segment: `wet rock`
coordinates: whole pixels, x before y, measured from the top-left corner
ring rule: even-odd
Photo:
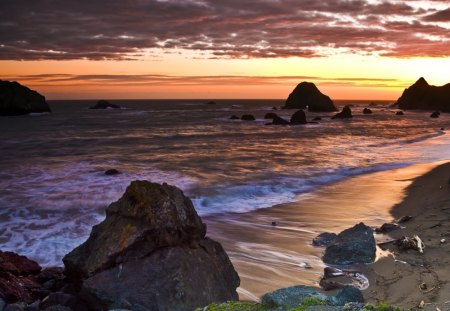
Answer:
[[[380,228],[376,228],[375,231],[377,233],[386,233],[401,229],[402,228],[399,224],[395,223],[384,223]]]
[[[4,81],[0,80],[0,116],[7,116],[22,115],[32,113],[36,113],[51,112],[50,108],[47,103],[44,96],[16,82]]]
[[[328,300],[331,301],[333,305],[342,306],[346,304],[351,302],[358,303],[363,303],[364,299],[361,291],[356,288],[352,286],[346,286],[335,296]]]
[[[231,120],[238,120],[241,118],[237,117],[239,116],[234,115],[230,116],[229,120],[230,119]]]
[[[272,110],[278,110],[278,107],[274,106],[273,108],[272,106]]]
[[[396,114],[398,116],[404,115],[404,112],[402,111],[397,111]]]
[[[239,299],[235,289],[239,286],[240,280],[227,255],[219,243],[205,237],[206,227],[197,214],[190,199],[186,197],[180,189],[166,184],[160,185],[145,181],[135,181],[130,184],[122,198],[108,207],[106,211],[106,220],[94,227],[88,240],[63,258],[69,279],[77,281],[81,284],[81,295],[88,303],[90,308],[97,310],[104,310],[112,308],[122,308],[136,310],[190,310],[216,302],[221,302]]]
[[[413,217],[408,215],[406,215],[401,217],[395,222],[398,223],[404,223],[410,221],[412,218],[413,220]]]
[[[338,111],[334,104],[332,100],[327,96],[320,92],[314,83],[306,82],[302,82],[295,88],[286,101],[284,108],[291,109],[304,109],[308,108],[309,111],[320,111],[325,112]]]
[[[321,121],[322,119],[322,117],[318,116],[316,117],[315,118],[314,116],[313,121]]]
[[[204,104],[208,105],[214,105],[218,104],[214,101],[209,101]]]
[[[119,105],[113,104],[105,100],[99,100],[96,104],[96,105],[90,107],[89,109],[109,109],[107,108],[116,109],[120,109],[121,107]]]
[[[39,311],[40,309],[40,300],[38,300],[34,301],[34,302],[30,304],[25,307],[25,311]]]
[[[65,265],[65,274],[73,279],[90,276],[97,272],[107,269],[127,260],[134,260],[144,257],[158,248],[186,243],[195,240],[204,238],[206,231],[206,226],[197,214],[190,199],[184,196],[183,192],[177,188],[164,183],[162,185],[145,181],[133,181],[127,188],[125,193],[118,201],[111,204],[106,210],[106,219],[101,223],[93,227],[92,231],[87,241],[62,258]]]
[[[52,306],[57,306],[59,305],[68,307],[72,309],[75,309],[79,299],[74,295],[58,292],[54,293],[52,293],[42,300],[40,307],[42,309],[46,309]]]
[[[354,117],[352,115],[352,114],[350,106],[346,105],[348,106],[344,106],[341,112],[338,113],[333,116],[332,119],[346,119]]]
[[[370,263],[374,261],[376,254],[376,243],[373,234],[373,230],[369,227],[362,223],[361,223],[349,229],[347,229],[338,234],[336,238],[326,249],[323,257],[323,261],[328,264],[341,265],[347,265],[359,263]]]
[[[32,279],[27,277],[16,276],[11,273],[3,271],[0,271],[0,298],[9,303],[22,302],[31,303],[37,299],[36,293],[40,288],[39,284]]]
[[[325,267],[324,270],[324,277],[327,278],[331,278],[340,276],[344,276],[345,274],[343,270],[337,268],[331,267]]]
[[[275,125],[288,125],[289,123],[288,121],[282,118],[277,115],[277,116],[273,118],[272,124]]]
[[[119,174],[121,173],[116,169],[110,169],[106,170],[104,174],[108,176],[120,175]]]
[[[406,89],[396,103],[400,109],[407,109],[411,110],[415,109],[426,110],[439,110],[445,112],[450,112],[450,83],[440,87],[429,85],[425,79],[422,77],[417,81],[413,85]]]
[[[254,116],[250,114],[244,114],[241,118],[241,120],[246,121],[254,121],[256,120]]]
[[[371,109],[367,108],[364,108],[363,110],[363,114],[372,114],[373,113]]]
[[[337,236],[338,235],[334,233],[324,232],[313,238],[312,242],[313,246],[321,247],[325,247],[329,245],[334,241]]]
[[[271,112],[270,113],[266,113],[264,117],[264,119],[273,119],[279,116],[275,113]]]
[[[12,304],[8,304],[4,309],[4,311],[24,311],[26,306],[26,304],[22,303],[14,303]]]
[[[307,123],[306,119],[306,115],[304,111],[302,110],[300,110],[296,112],[291,116],[290,123],[294,125],[302,124],[306,124]]]
[[[332,280],[326,278],[322,278],[319,283],[319,285],[323,290],[328,291],[334,290],[337,289],[342,289],[345,285],[342,283]]]
[[[7,272],[11,273],[17,276],[26,276],[31,274],[35,274],[40,273],[41,269],[40,265],[36,262],[25,257],[12,252],[6,252],[0,251],[0,271]]]
[[[440,112],[438,111],[434,111],[430,116],[430,118],[439,118],[440,114]]]
[[[291,287],[279,289],[275,291],[265,294],[262,298],[262,304],[266,304],[272,306],[276,310],[289,310],[299,306],[305,298],[313,297],[325,301],[327,298],[327,296],[318,292],[315,288],[307,286],[300,285]]]
[[[425,245],[421,239],[416,235],[412,236],[414,237],[408,237],[404,236],[394,242],[394,246],[395,244],[397,246],[399,250],[404,251],[411,249],[418,251],[419,253],[423,253],[424,249],[425,249]]]

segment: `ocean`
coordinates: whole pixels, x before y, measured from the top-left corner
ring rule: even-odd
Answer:
[[[395,116],[395,109],[386,108],[389,102],[349,101],[336,101],[338,107],[351,103],[354,116],[352,120],[330,120],[331,113],[307,113],[308,120],[321,115],[322,121],[305,125],[291,126],[266,125],[263,115],[284,103],[280,100],[219,100],[214,106],[198,100],[121,100],[112,102],[121,105],[124,109],[88,110],[94,101],[60,101],[48,101],[54,113],[0,118],[0,241],[2,250],[11,250],[33,258],[45,266],[61,266],[63,256],[86,239],[92,226],[104,219],[104,209],[121,196],[130,182],[137,179],[164,182],[178,186],[191,198],[199,214],[207,219],[217,217],[225,221],[243,213],[247,214],[281,204],[290,203],[323,187],[362,174],[399,168],[415,164],[446,160],[450,154],[450,139],[445,129],[450,127],[450,115],[443,113],[439,119],[431,119],[428,112],[407,111],[404,116]],[[257,121],[228,120],[231,115],[241,115],[252,113]],[[320,232],[319,223],[309,222],[300,231]],[[277,114],[288,119],[296,110],[279,110]],[[108,177],[103,173],[108,169],[118,169],[122,174]],[[370,106],[374,113],[370,115],[363,115],[362,108]],[[263,257],[263,253],[252,255]]]

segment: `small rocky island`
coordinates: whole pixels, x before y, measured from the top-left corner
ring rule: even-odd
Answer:
[[[25,115],[31,113],[37,113],[52,112],[46,101],[45,97],[37,92],[26,87],[17,82],[4,81],[0,80],[0,116],[10,116]]]
[[[306,82],[301,82],[293,91],[289,96],[285,104],[284,108],[289,109],[304,109],[308,108],[309,111],[316,112],[333,112],[338,110],[329,96],[323,95],[314,83]]]
[[[413,84],[413,85],[406,89],[395,104],[399,109],[410,110],[436,110],[444,112],[450,112],[450,83],[443,86],[437,86],[429,85],[427,81],[422,77]]]

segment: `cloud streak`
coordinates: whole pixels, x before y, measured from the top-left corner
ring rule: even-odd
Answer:
[[[327,1],[305,0],[141,0],[63,0],[1,0],[0,5],[0,60],[74,60],[78,59],[101,60],[118,60],[139,59],[154,51],[170,53],[175,50],[189,50],[198,52],[199,57],[214,58],[246,58],[323,57],[337,53],[354,53],[401,57],[427,56],[442,57],[450,56],[450,34],[449,7],[443,8],[445,1],[428,1],[427,7],[417,7],[414,1],[386,0],[377,2],[365,0],[331,0]]]

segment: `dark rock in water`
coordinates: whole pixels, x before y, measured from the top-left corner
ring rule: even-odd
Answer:
[[[108,176],[112,176],[120,174],[120,172],[116,169],[110,169],[106,170],[104,174]]]
[[[337,234],[334,233],[324,232],[313,238],[312,242],[313,246],[324,247],[328,246],[329,245],[336,239],[337,235]]]
[[[284,108],[291,109],[304,109],[308,108],[309,111],[316,111],[327,112],[338,111],[334,104],[332,100],[327,96],[321,93],[314,83],[307,82],[303,82],[297,85],[297,86],[289,96],[285,104]]]
[[[0,116],[6,116],[23,115],[31,113],[36,113],[51,112],[51,111],[46,101],[44,96],[16,82],[4,81],[0,80]]]
[[[271,112],[270,113],[266,113],[266,116],[265,114],[264,119],[272,119],[277,117],[279,116],[275,113]]]
[[[272,106],[272,110],[278,110],[278,108],[274,106],[273,108]]]
[[[241,120],[248,121],[254,121],[256,120],[254,116],[250,114],[244,114],[241,118]]]
[[[337,306],[341,306],[351,302],[364,302],[361,291],[354,287],[350,286],[345,286],[334,296],[328,296],[321,293],[315,288],[301,285],[279,289],[273,292],[265,294],[262,298],[262,304],[265,304],[271,307],[271,310],[279,310],[281,311],[290,310],[297,307],[302,304],[305,298],[316,298],[323,301],[326,305]]]
[[[180,189],[166,184],[161,185],[145,181],[135,181],[130,184],[122,198],[108,207],[106,211],[106,220],[93,228],[88,240],[64,257],[65,272],[69,279],[81,284],[81,294],[92,309],[105,310],[113,308],[122,308],[136,310],[192,310],[212,303],[239,299],[235,289],[239,286],[240,280],[227,255],[220,244],[205,237],[206,227],[197,214],[190,199],[186,197]]]
[[[230,119],[231,120],[238,120],[241,118],[237,117],[239,116],[234,115],[230,116],[229,120]]]
[[[306,119],[306,115],[304,111],[303,110],[299,110],[296,112],[291,116],[290,123],[294,125],[301,124],[305,124],[307,123]]]
[[[371,109],[367,108],[364,108],[363,110],[363,114],[372,114],[373,113]]]
[[[160,249],[148,257],[135,261],[126,262],[121,265],[99,273],[88,279],[83,284],[82,291],[86,293],[87,299],[94,305],[103,305],[104,309],[113,308],[127,308],[126,302],[133,304],[131,309],[135,310],[134,304],[144,310],[193,310],[197,307],[203,307],[212,302],[223,302],[237,299],[236,289],[238,285],[237,276],[226,254],[219,243],[206,238],[200,241],[197,245],[187,246],[177,246]]]
[[[321,121],[322,119],[322,117],[318,116],[316,117],[315,118],[314,116],[313,121]]]
[[[274,221],[270,224],[273,226],[277,226],[277,222]]]
[[[385,223],[379,228],[375,229],[375,232],[378,233],[386,233],[397,230],[401,229],[401,226],[396,223]]]
[[[415,217],[413,217],[408,215],[404,215],[406,216],[403,216],[396,221],[396,222],[400,224],[400,223],[404,223],[409,221]],[[450,183],[450,180],[449,181]]]
[[[361,223],[349,229],[347,229],[338,234],[336,238],[326,249],[323,259],[324,262],[328,264],[339,265],[347,265],[359,263],[371,263],[374,261],[376,254],[376,243],[373,234],[373,230],[369,227],[362,223]]]
[[[277,116],[273,118],[272,124],[275,125],[288,125],[289,123],[288,121],[282,118],[277,115]]]
[[[119,105],[113,104],[105,100],[99,100],[95,106],[92,106],[88,109],[106,109],[110,108],[115,109],[120,109],[121,107]]]
[[[347,105],[348,106],[344,106],[341,112],[338,113],[333,116],[332,119],[346,119],[354,117],[352,115],[351,108]]]
[[[402,111],[397,111],[396,114],[397,116],[404,115],[404,112]]]
[[[204,104],[208,105],[214,105],[218,104],[214,101],[209,101]]]
[[[145,181],[133,181],[127,188],[123,196],[117,201],[108,206],[106,210],[106,219],[101,223],[93,227],[92,231],[87,241],[72,251],[64,257],[65,271],[66,275],[72,278],[89,277],[95,273],[112,267],[129,259],[138,259],[146,256],[158,248],[189,243],[190,241],[204,238],[206,231],[206,226],[197,214],[191,201],[186,197],[180,189],[166,184],[162,185]]]
[[[0,271],[4,272],[8,272],[13,274],[17,276],[26,276],[31,274],[35,274],[40,273],[41,269],[40,265],[36,262],[25,257],[12,252],[6,252],[0,251]]]
[[[440,112],[438,111],[434,111],[430,116],[430,118],[439,118],[440,114]]]
[[[450,83],[439,87],[429,85],[425,79],[422,77],[417,81],[413,85],[406,89],[396,103],[400,109],[407,109],[412,110],[416,109],[427,110],[439,110],[445,112],[450,112]]]

